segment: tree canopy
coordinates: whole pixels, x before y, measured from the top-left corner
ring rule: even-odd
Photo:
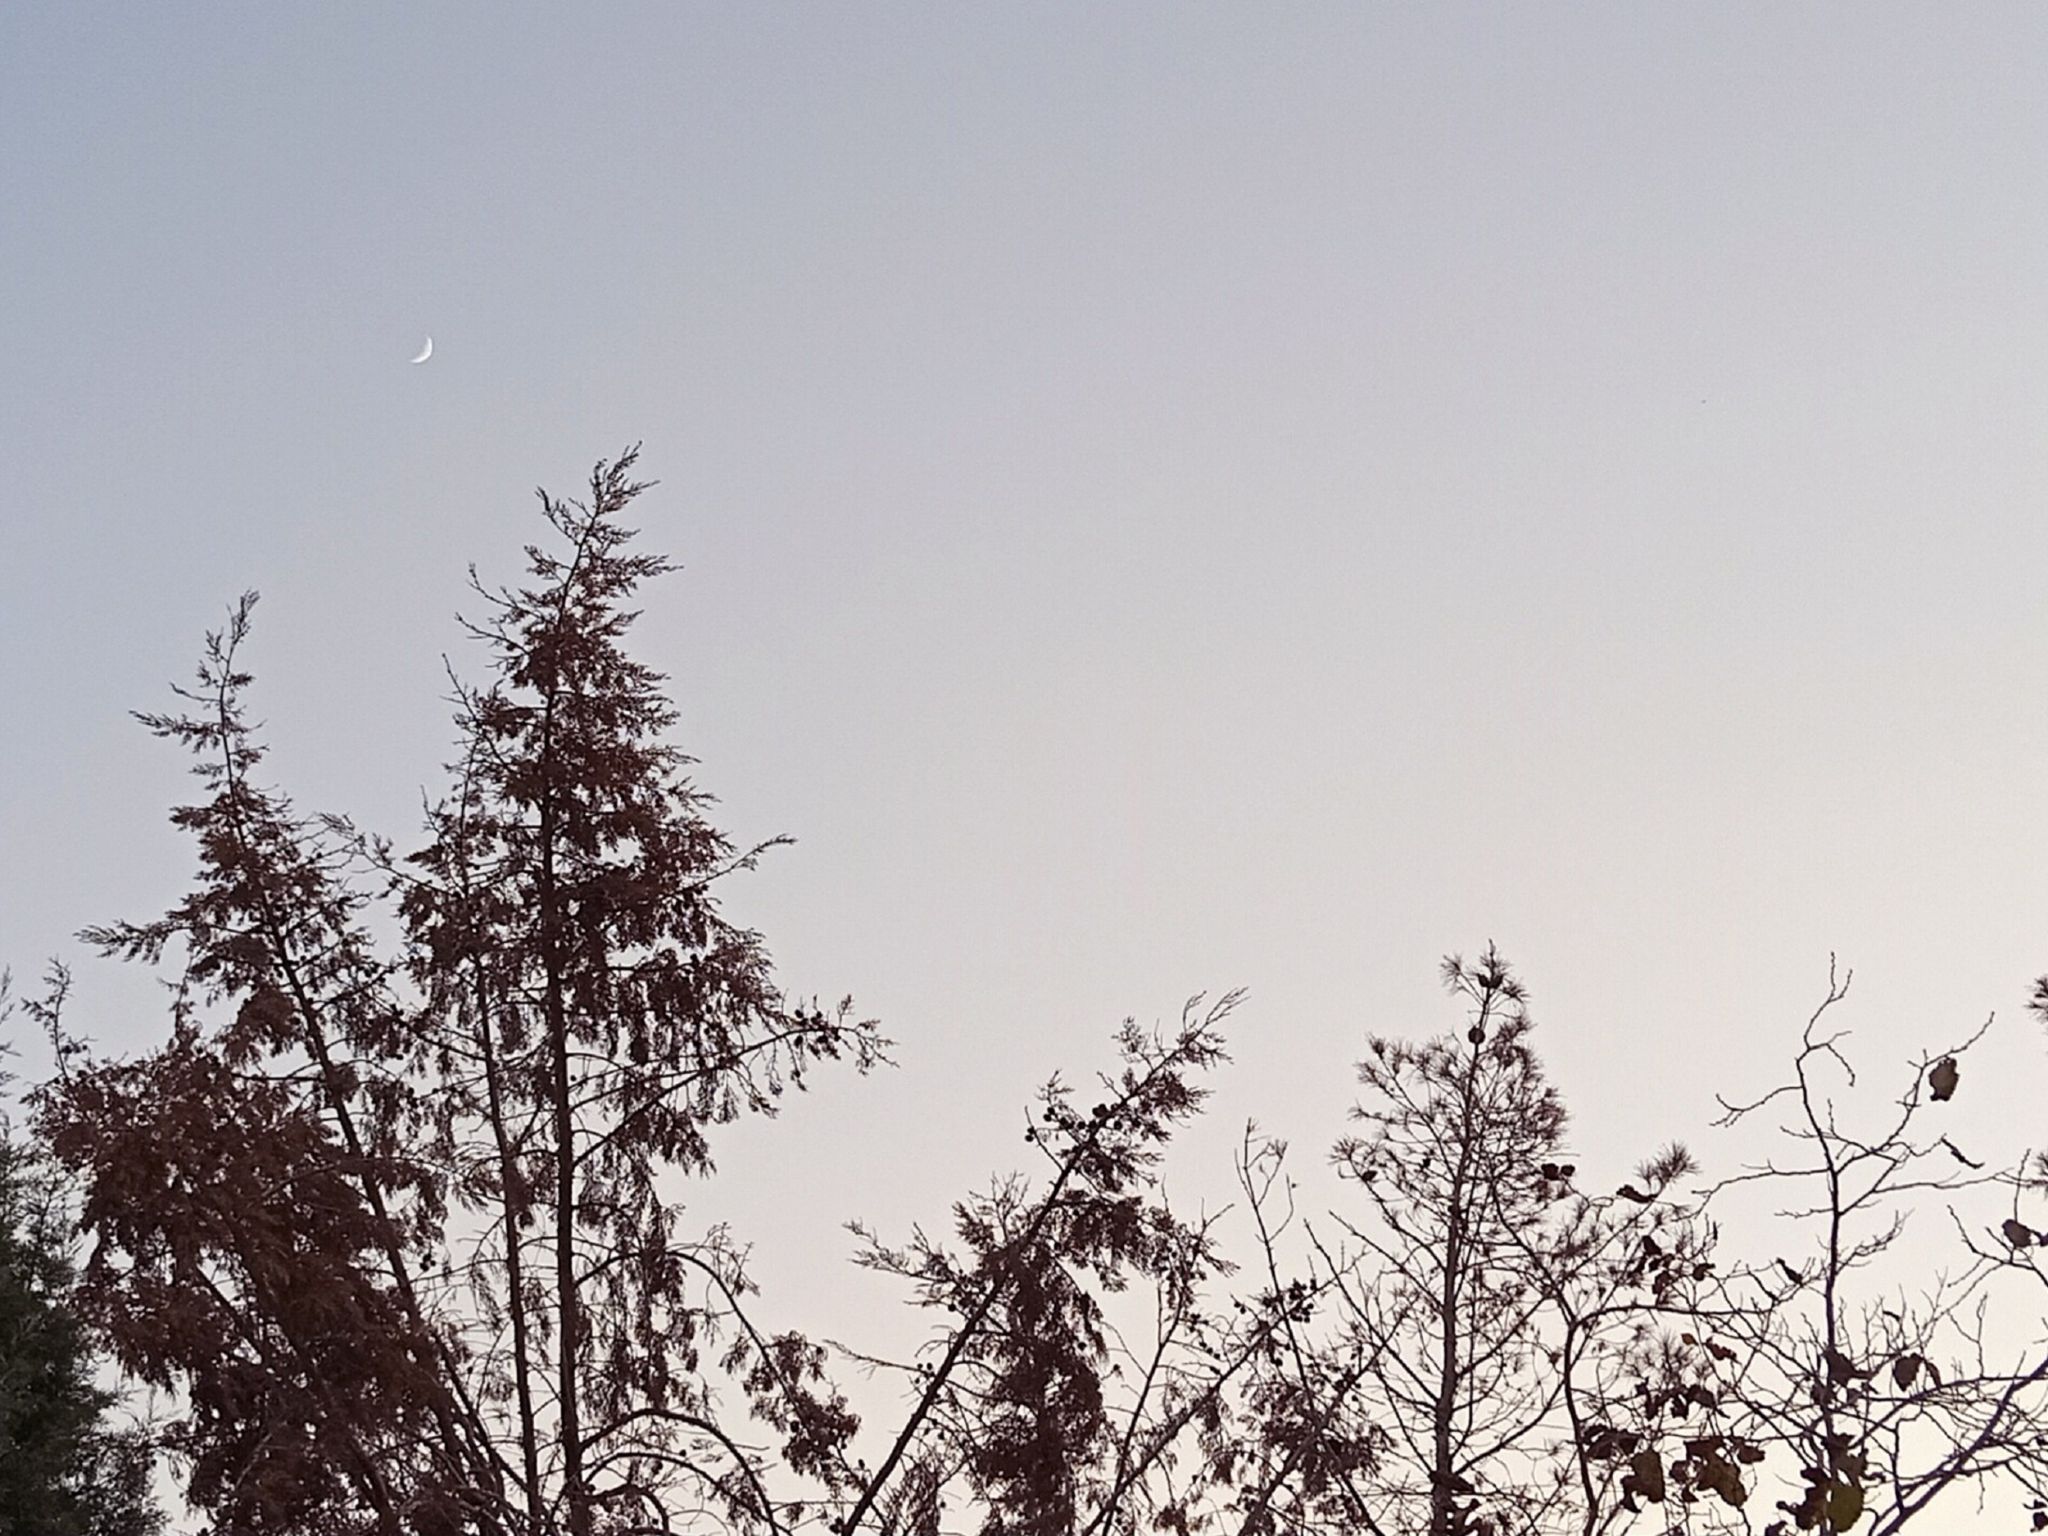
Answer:
[[[1988,1166],[1958,1149],[1941,1117],[1967,1088],[1970,1035],[1914,1061],[1889,1120],[1857,1130],[1826,1076],[1849,1062],[1824,1002],[1793,1050],[1791,1080],[1728,1110],[1733,1124],[1779,1112],[1797,1155],[1714,1178],[1674,1141],[1624,1171],[1582,1166],[1562,1091],[1544,1072],[1526,985],[1494,946],[1441,971],[1457,1018],[1422,1038],[1365,1030],[1352,1129],[1330,1142],[1334,1203],[1305,1210],[1286,1141],[1246,1127],[1227,1207],[1168,1198],[1164,1159],[1224,1066],[1238,992],[1189,1002],[1172,1028],[1125,1020],[1092,1087],[1055,1077],[1024,1112],[1022,1164],[959,1196],[946,1227],[854,1225],[851,1262],[895,1283],[929,1331],[911,1350],[826,1343],[762,1313],[744,1235],[692,1219],[687,1182],[719,1175],[722,1128],[778,1109],[817,1072],[887,1063],[877,1023],[785,992],[761,936],[725,915],[725,883],[783,841],[732,843],[678,743],[666,679],[631,648],[642,588],[672,570],[623,521],[644,486],[632,451],[595,467],[582,500],[540,495],[543,532],[516,587],[474,583],[483,678],[456,682],[453,750],[418,836],[403,843],[298,807],[264,776],[265,745],[250,718],[252,594],[235,603],[173,710],[138,718],[191,756],[200,791],[171,818],[197,849],[197,878],[159,916],[86,930],[101,952],[169,971],[169,1013],[152,1047],[124,1060],[95,1056],[72,1032],[62,980],[37,1007],[59,1067],[34,1098],[45,1155],[0,1142],[0,1494],[0,1532],[147,1531],[147,1440],[107,1429],[92,1349],[175,1404],[160,1437],[190,1508],[222,1536],[634,1536],[673,1533],[1135,1536],[1138,1531],[1469,1536],[1735,1531],[1890,1532],[1994,1487],[2048,1523],[2048,1345],[2040,1337],[2042,1166]],[[1909,1207],[1940,1208],[1955,1236],[1915,1293],[1872,1286]],[[1733,1192],[1799,1190],[1781,1247],[1757,1256],[1728,1243],[1717,1216]],[[851,1369],[901,1389],[841,1385]]]
[[[118,1420],[116,1392],[99,1384],[100,1356],[72,1302],[75,1282],[70,1201],[64,1180],[0,1117],[0,1536],[146,1536],[162,1528],[163,1518],[151,1492],[152,1445],[146,1428]],[[4,977],[0,977],[0,1024],[15,1008]]]

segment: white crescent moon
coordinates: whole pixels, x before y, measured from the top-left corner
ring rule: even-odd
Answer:
[[[433,350],[433,343],[430,335],[425,341],[423,348],[418,355],[410,360],[414,364],[421,364],[425,362],[431,357]]]

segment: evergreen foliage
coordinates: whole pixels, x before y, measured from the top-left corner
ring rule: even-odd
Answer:
[[[260,778],[265,751],[247,711],[251,595],[233,608],[176,712],[139,718],[192,756],[202,792],[171,817],[197,848],[197,878],[160,918],[87,930],[103,953],[173,969],[169,1018],[154,1050],[99,1060],[69,1032],[63,973],[32,1011],[57,1049],[58,1074],[35,1095],[40,1148],[0,1139],[0,1536],[139,1536],[161,1525],[147,1498],[151,1440],[110,1426],[92,1347],[179,1405],[160,1437],[209,1536],[1139,1536],[1607,1536],[1750,1531],[1888,1534],[1994,1484],[2032,1497],[2036,1528],[2048,1528],[2048,1346],[1992,1361],[1986,1308],[2048,1281],[2048,1163],[1988,1167],[1950,1137],[1973,1036],[1920,1059],[1889,1120],[1859,1131],[1835,1098],[1854,1078],[1822,1004],[1782,1086],[1727,1111],[1731,1123],[1782,1111],[1797,1152],[1701,1191],[1675,1143],[1621,1177],[1580,1170],[1563,1097],[1542,1068],[1523,984],[1496,949],[1443,966],[1459,1025],[1421,1041],[1367,1033],[1353,1131],[1331,1148],[1342,1208],[1302,1213],[1284,1142],[1245,1128],[1233,1211],[1169,1201],[1163,1155],[1204,1103],[1239,995],[1189,1003],[1175,1029],[1120,1028],[1117,1063],[1086,1095],[1056,1076],[1024,1115],[1025,1162],[952,1207],[949,1238],[855,1228],[855,1263],[902,1284],[928,1333],[898,1355],[836,1345],[841,1358],[902,1387],[902,1410],[864,1428],[829,1370],[832,1350],[762,1316],[743,1237],[690,1220],[689,1182],[717,1175],[721,1127],[777,1109],[820,1068],[886,1061],[874,1023],[784,994],[761,937],[725,916],[719,884],[783,839],[744,849],[714,826],[661,675],[629,649],[641,587],[670,570],[622,521],[641,492],[631,451],[593,470],[586,501],[540,496],[546,529],[517,588],[476,587],[486,680],[456,686],[456,751],[414,851],[295,806]],[[1865,1276],[1922,1201],[1944,1202],[1958,1238],[1917,1297],[1872,1292]],[[1710,1218],[1732,1187],[1800,1189],[1789,1251],[1728,1257]],[[90,1255],[74,1274],[69,1178]],[[1972,1190],[2005,1202],[1989,1219],[1959,1213]],[[808,1147],[764,1177],[846,1151]]]
[[[72,1306],[71,1215],[59,1175],[0,1121],[0,1536],[147,1536],[163,1526],[149,1488],[154,1453],[145,1430],[115,1422],[116,1394],[96,1384],[98,1359],[84,1325]],[[7,1007],[4,982],[0,982],[0,1018]]]

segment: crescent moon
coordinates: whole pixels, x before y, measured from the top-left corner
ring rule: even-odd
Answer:
[[[422,364],[429,360],[433,351],[433,343],[430,336],[426,338],[425,343],[420,353],[410,361],[414,364]]]

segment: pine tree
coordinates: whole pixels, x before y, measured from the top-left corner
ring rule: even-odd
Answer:
[[[1357,1070],[1364,1093],[1353,1115],[1365,1129],[1338,1142],[1333,1159],[1362,1192],[1367,1217],[1342,1223],[1354,1251],[1320,1278],[1340,1296],[1343,1326],[1323,1377],[1347,1382],[1355,1395],[1335,1420],[1350,1425],[1373,1470],[1355,1486],[1371,1489],[1371,1528],[1456,1536],[1489,1532],[1603,1529],[1618,1501],[1635,1508],[1626,1460],[1618,1465],[1606,1440],[1587,1447],[1584,1431],[1609,1409],[1613,1386],[1632,1375],[1660,1299],[1698,1262],[1702,1235],[1665,1196],[1692,1163],[1677,1146],[1658,1154],[1612,1195],[1581,1194],[1566,1147],[1567,1111],[1532,1048],[1525,989],[1491,945],[1476,963],[1446,959],[1443,982],[1470,1010],[1465,1031],[1417,1043],[1375,1036]]]

